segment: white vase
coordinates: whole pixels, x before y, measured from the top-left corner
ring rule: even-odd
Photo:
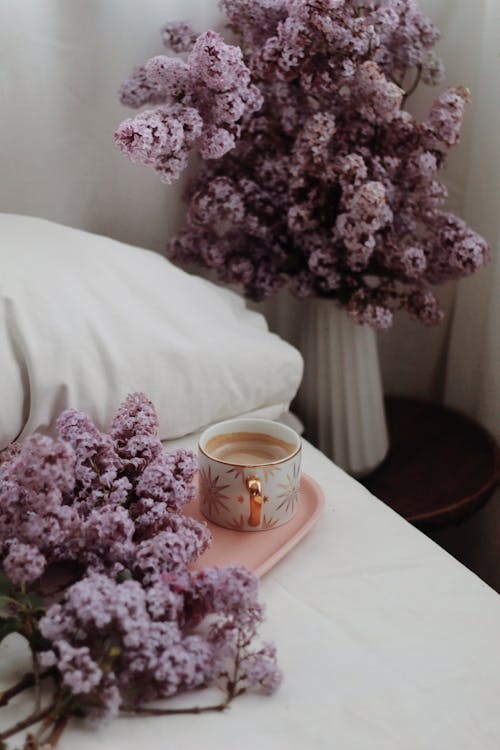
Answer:
[[[334,301],[325,299],[302,300],[301,341],[300,345],[305,361],[304,379],[297,399],[297,410],[305,425],[307,438],[338,465],[352,475],[363,476],[379,465],[386,455],[389,445],[383,398],[376,334],[369,326],[356,324]]]

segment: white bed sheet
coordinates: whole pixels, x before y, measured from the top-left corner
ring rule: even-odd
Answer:
[[[319,481],[327,495],[324,515],[310,533],[262,582],[262,597],[268,606],[264,635],[275,640],[286,679],[273,697],[241,696],[225,714],[118,720],[96,733],[78,725],[66,733],[60,750],[192,750],[202,745],[208,750],[334,750],[497,750],[500,746],[500,712],[497,705],[500,692],[500,597],[483,582],[393,512],[304,441],[304,470]],[[19,644],[10,638],[0,648],[1,682],[9,683],[14,676]],[[20,708],[14,705],[0,723],[14,719]],[[174,443],[195,447],[195,436]],[[193,699],[200,704],[205,696],[198,693]]]

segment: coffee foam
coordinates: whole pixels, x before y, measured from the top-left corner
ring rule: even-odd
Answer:
[[[207,441],[205,447],[205,452],[215,459],[230,464],[249,466],[258,466],[281,461],[290,457],[297,450],[295,445],[265,433],[245,432],[236,432],[213,436]]]

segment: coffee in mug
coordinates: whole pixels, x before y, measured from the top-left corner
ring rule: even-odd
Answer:
[[[206,442],[206,451],[213,457],[222,461],[250,466],[276,462],[294,453],[295,445],[263,432],[234,432],[229,434],[215,435]]]
[[[300,437],[289,427],[280,423],[262,419],[241,418],[220,423],[206,430],[199,441],[199,489],[201,510],[208,519],[219,525],[232,529],[254,531],[271,529],[282,525],[291,519],[296,512],[299,498],[301,451]]]

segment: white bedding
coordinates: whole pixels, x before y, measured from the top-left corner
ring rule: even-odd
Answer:
[[[15,438],[22,438],[36,430],[52,432],[56,416],[67,406],[85,410],[99,427],[105,429],[121,401],[132,391],[144,391],[154,403],[160,419],[160,438],[172,438],[190,433],[213,422],[250,412],[275,418],[285,410],[297,391],[302,373],[302,359],[298,351],[269,331],[263,316],[246,309],[244,299],[197,276],[187,274],[156,253],[33,217],[0,214],[0,450]]]
[[[275,639],[286,681],[273,697],[245,696],[237,699],[226,714],[138,719],[121,719],[97,733],[79,726],[71,728],[61,743],[61,750],[192,750],[201,746],[209,750],[450,750],[497,750],[500,746],[500,713],[497,706],[500,689],[500,597],[490,588],[408,524],[305,441],[303,458],[304,470],[319,480],[326,494],[325,514],[305,539],[262,580],[262,598],[267,604],[266,637]],[[0,646],[1,683],[12,682],[21,645],[10,639]],[[13,706],[2,719],[5,724],[19,715],[20,707]],[[196,435],[175,443],[195,447]],[[201,702],[204,694],[197,694],[190,701]]]

